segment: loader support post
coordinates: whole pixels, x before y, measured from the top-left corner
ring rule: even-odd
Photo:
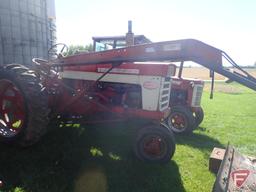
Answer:
[[[213,95],[214,85],[214,72],[212,69],[210,72],[211,82],[211,86],[210,99],[213,99]]]
[[[178,77],[181,78],[183,69],[184,61],[181,61],[179,69],[179,72]]]

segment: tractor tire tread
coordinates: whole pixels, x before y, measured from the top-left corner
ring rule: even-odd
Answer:
[[[174,135],[172,131],[167,128],[162,126],[158,127],[153,126],[151,125],[152,126],[147,126],[143,128],[139,129],[137,134],[134,146],[134,150],[135,154],[138,158],[139,159],[146,162],[155,163],[165,164],[168,163],[173,156],[175,152],[176,147]],[[166,154],[160,159],[149,159],[144,155],[139,146],[142,139],[147,135],[152,134],[152,133],[161,135],[166,140],[168,147]]]
[[[204,118],[204,112],[202,108],[200,106],[200,109],[196,112],[195,113],[195,119],[196,127],[198,127],[202,122]]]
[[[4,66],[0,70],[0,77],[2,76],[6,77],[11,80],[13,80],[14,84],[17,85],[24,96],[25,104],[27,107],[26,114],[27,118],[22,132],[16,137],[12,139],[8,139],[7,142],[13,144],[21,146],[28,146],[38,142],[41,137],[46,133],[49,120],[48,115],[50,111],[48,107],[48,99],[47,94],[41,83],[39,78],[35,74],[32,70],[29,69],[22,65],[16,64],[12,64]]]
[[[170,128],[174,133],[179,134],[191,134],[196,127],[196,124],[195,119],[192,112],[188,107],[182,106],[176,105],[178,106],[173,106],[171,109],[171,113],[169,117],[167,119],[167,123]],[[182,131],[180,132],[174,131],[176,130],[172,128],[170,124],[169,122],[168,124],[169,118],[172,114],[173,113],[178,113],[183,114],[186,119],[187,123],[187,127],[184,127],[186,128]]]

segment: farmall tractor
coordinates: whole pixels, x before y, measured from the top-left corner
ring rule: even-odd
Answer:
[[[19,64],[12,64],[1,67],[0,74],[0,102],[1,108],[0,115],[0,138],[2,141],[23,146],[31,145],[39,140],[42,135],[46,132],[49,121],[56,119],[57,116],[63,116],[67,115],[74,116],[94,116],[98,122],[105,122],[121,120],[130,120],[138,123],[138,129],[134,145],[134,149],[135,153],[139,159],[146,161],[163,163],[168,162],[175,152],[175,143],[172,131],[161,121],[169,115],[169,105],[170,87],[171,81],[170,76],[175,73],[175,65],[142,65],[131,63],[127,63],[131,58],[140,60],[143,55],[132,53],[134,48],[130,54],[127,49],[117,50],[77,55],[68,57],[60,57],[56,60],[52,61],[47,61],[37,58],[33,59],[34,68],[28,68]],[[145,51],[142,47],[141,54]],[[110,118],[108,114],[112,114]]]
[[[185,134],[193,132],[199,125],[203,120],[204,116],[204,112],[201,106],[201,99],[204,85],[204,81],[195,79],[190,79],[178,77],[172,77],[171,93],[170,100],[170,105],[171,111],[170,115],[166,119],[167,124],[175,133],[179,133]]]
[[[59,55],[57,59],[49,61],[35,58],[33,62],[34,66],[30,68],[17,64],[12,64],[0,67],[0,139],[5,142],[25,146],[30,145],[38,141],[47,130],[48,123],[59,115],[92,116],[97,117],[100,112],[113,114],[112,119],[99,117],[98,121],[115,121],[119,119],[139,122],[134,147],[135,154],[141,160],[159,163],[168,163],[175,151],[175,143],[172,131],[164,123],[164,119],[170,114],[169,105],[171,86],[171,77],[175,72],[175,67],[170,64],[136,64],[136,62],[158,62],[167,61],[176,62],[193,61],[211,70],[219,73],[256,91],[256,80],[240,68],[222,51],[197,40],[187,39],[131,46],[123,48],[90,53],[83,53],[66,57]],[[232,72],[223,67],[222,62],[223,57],[229,60],[233,66],[241,70],[241,73]]]
[[[198,79],[186,78],[182,77],[182,74],[184,62],[182,61],[176,74],[174,73],[170,77],[172,78],[171,85],[170,98],[169,105],[171,110],[170,114],[166,119],[166,123],[171,130],[175,133],[182,134],[188,134],[192,132],[196,129],[203,120],[204,116],[204,112],[201,106],[201,99],[204,85],[204,81]],[[149,43],[153,43],[143,35],[133,35],[131,28],[131,24],[129,21],[128,29],[128,33],[124,36],[103,36],[93,37],[93,51],[97,52],[106,50],[119,48],[124,47],[131,45],[135,45]],[[160,63],[158,62],[154,62],[137,62],[136,65],[141,64],[142,66],[151,64],[161,66],[161,64],[168,64],[165,62]]]

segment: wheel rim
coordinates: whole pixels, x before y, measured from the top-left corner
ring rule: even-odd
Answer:
[[[167,144],[165,140],[161,137],[158,135],[149,135],[151,136],[146,136],[143,141],[143,151],[145,155],[152,159],[152,158],[155,159],[160,158],[165,155],[165,154],[167,150]]]
[[[185,131],[187,127],[187,123],[186,118],[183,114],[179,113],[174,113],[172,114],[171,114],[168,120],[168,124],[170,128],[171,127],[173,131],[177,132],[181,132]]]
[[[25,107],[23,95],[20,91],[15,85],[14,83],[9,80],[5,79],[1,79],[3,80],[0,80],[0,135],[3,137],[10,138],[15,136],[20,133],[25,121]]]

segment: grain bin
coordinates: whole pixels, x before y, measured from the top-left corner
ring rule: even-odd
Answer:
[[[48,59],[48,50],[56,41],[56,33],[54,4],[54,0],[0,0],[0,64],[19,63],[27,65],[31,65],[31,58],[38,57]]]

